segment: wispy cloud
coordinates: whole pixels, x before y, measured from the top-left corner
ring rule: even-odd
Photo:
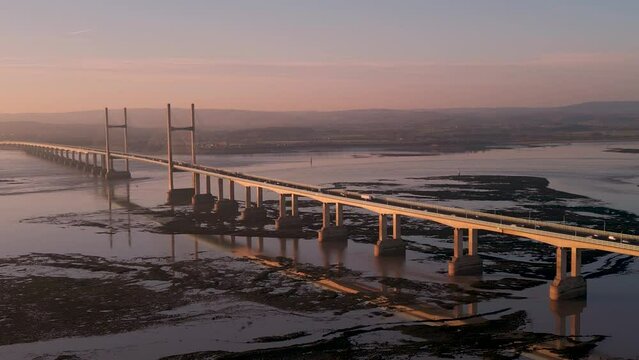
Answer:
[[[88,29],[84,29],[73,31],[67,32],[66,35],[71,36],[78,36],[89,33],[93,32],[94,30],[90,28],[86,28]]]

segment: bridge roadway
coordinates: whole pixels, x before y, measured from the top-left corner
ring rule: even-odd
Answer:
[[[406,217],[431,221],[454,228],[454,255],[449,267],[450,275],[459,275],[481,271],[481,261],[477,254],[477,230],[504,234],[538,241],[557,247],[557,275],[551,287],[551,299],[568,298],[578,295],[585,295],[585,282],[581,276],[581,249],[597,250],[639,257],[639,235],[611,232],[550,222],[524,219],[453,207],[449,207],[391,197],[359,193],[339,188],[329,188],[246,174],[190,163],[173,161],[173,170],[189,172],[209,178],[213,177],[229,181],[231,187],[236,183],[246,187],[248,203],[250,203],[250,188],[265,189],[280,194],[280,217],[285,215],[285,196],[292,196],[293,215],[296,215],[296,197],[304,197],[324,203],[324,227],[330,226],[330,204],[336,204],[336,218],[338,227],[342,226],[341,207],[346,206],[363,209],[379,214],[380,227],[378,247],[382,250],[387,249],[393,250],[400,244],[403,251],[400,217]],[[0,146],[16,147],[44,155],[74,157],[77,152],[80,163],[84,154],[89,166],[89,155],[93,155],[94,161],[93,166],[98,168],[95,158],[100,155],[102,169],[105,164],[106,151],[93,148],[29,142],[1,141]],[[110,158],[150,163],[171,168],[167,160],[146,155],[109,151]],[[388,239],[386,233],[386,215],[393,215],[393,237]],[[567,255],[567,249],[571,249],[571,265],[570,276],[566,277]],[[464,252],[464,232],[467,238],[468,250]],[[220,181],[220,195],[223,188]]]

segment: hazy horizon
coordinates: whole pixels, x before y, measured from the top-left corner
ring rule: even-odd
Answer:
[[[335,112],[364,111],[434,111],[461,110],[489,110],[496,109],[500,110],[515,109],[550,109],[593,104],[628,104],[639,105],[639,99],[635,100],[616,100],[600,101],[594,100],[575,103],[568,103],[556,105],[526,106],[473,106],[445,107],[411,108],[386,108],[382,107],[376,108],[349,108],[332,110],[328,109],[288,110],[274,110],[252,109],[199,107],[196,103],[196,111],[228,111],[266,113],[312,113]],[[97,108],[65,111],[37,112],[0,112],[0,115],[35,115],[58,114],[93,112],[103,112],[105,107]],[[114,108],[106,106],[110,111],[116,112],[120,111],[125,107],[130,111],[141,110],[141,111],[150,110],[156,111],[166,109],[166,104],[153,107],[126,106],[119,108]],[[170,103],[172,110],[190,110],[190,104],[180,104]]]
[[[591,101],[639,99],[639,47],[633,39],[639,31],[635,16],[639,11],[639,3],[631,1],[545,1],[525,2],[491,1],[478,2],[406,1],[325,1],[321,2],[273,1],[191,1],[185,4],[166,1],[92,1],[60,1],[53,3],[31,1],[0,2],[0,41],[4,53],[0,57],[0,78],[4,79],[0,99],[0,113],[40,113],[81,111],[112,107],[157,108],[167,101],[177,105],[195,103],[201,108],[271,111],[324,111],[358,109],[410,109],[500,107],[549,107]]]

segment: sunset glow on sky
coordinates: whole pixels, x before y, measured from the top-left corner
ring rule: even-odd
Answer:
[[[635,100],[639,98],[639,1],[420,1],[339,0],[123,1],[22,1],[0,0],[0,113],[23,112],[50,112],[96,109],[105,106],[160,107],[167,102],[187,104],[195,101],[199,107],[268,110],[327,110],[361,108],[418,108],[494,106],[549,106],[595,100]]]

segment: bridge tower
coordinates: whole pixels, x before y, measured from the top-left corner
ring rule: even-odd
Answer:
[[[124,129],[124,152],[128,153],[128,131],[127,116],[126,107],[124,110],[124,124],[120,125],[111,125],[109,122],[109,111],[108,107],[105,107],[105,146],[106,158],[103,158],[102,166],[104,171],[104,175],[106,179],[128,179],[131,177],[129,167],[129,159],[126,160],[126,171],[116,171],[114,168],[113,159],[111,156],[110,130],[114,128],[120,128]]]
[[[174,183],[174,173],[175,171],[173,157],[172,132],[177,131],[189,131],[191,143],[191,160],[194,165],[196,161],[195,126],[195,117],[194,104],[191,104],[191,126],[181,127],[174,127],[172,124],[172,117],[171,104],[167,104],[167,158],[168,180],[168,186],[167,203],[173,205],[185,205],[190,203],[195,204],[199,202],[201,198],[199,192],[200,174],[193,173],[193,188],[175,188]]]
[[[193,172],[192,177],[194,191],[194,195],[192,197],[192,204],[196,211],[210,211],[213,207],[215,200],[211,192],[210,181],[210,177],[206,175],[206,191],[203,195],[200,190],[201,184],[201,175],[197,173]],[[191,128],[190,132],[191,148],[191,162],[193,165],[197,164],[196,159],[197,144],[195,126],[195,105],[191,103]]]

